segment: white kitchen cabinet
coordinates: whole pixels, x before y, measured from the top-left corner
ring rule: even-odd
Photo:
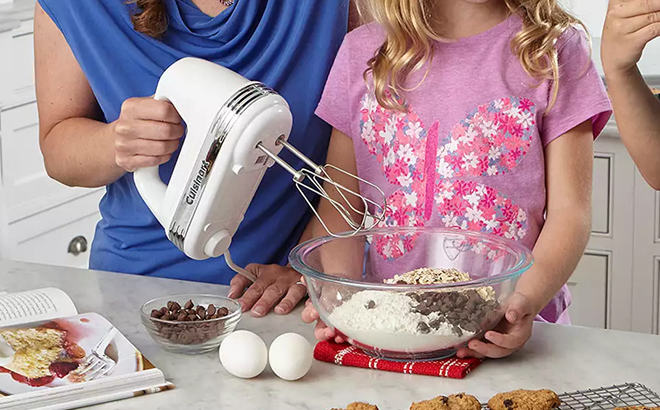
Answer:
[[[5,62],[10,60],[13,64],[1,64],[0,89],[0,258],[55,265],[87,268],[90,248],[96,225],[100,218],[98,203],[105,189],[84,189],[67,187],[47,176],[39,146],[39,126],[34,83],[33,23],[32,16],[35,2],[31,0],[15,0],[13,5],[0,7],[0,19],[15,18],[16,24],[0,34],[0,54]]]
[[[79,212],[82,206],[71,207],[64,204],[57,208],[40,213],[31,218],[21,221],[10,226],[10,231],[16,238],[11,254],[13,260],[81,268],[87,268],[89,260],[89,251],[94,235],[94,230],[98,219],[98,212],[91,206],[86,207],[89,214],[62,224],[65,218],[58,219],[57,225],[51,230],[39,229],[35,236],[20,235],[25,233],[23,227],[27,231],[34,230],[38,222],[47,220],[58,213],[67,212],[65,213]],[[88,202],[98,203],[98,195],[91,195]]]
[[[583,326],[598,328],[608,328],[608,286],[611,275],[611,253],[598,254],[591,251],[584,255],[576,271],[568,282],[568,286],[571,292],[573,302],[569,309],[569,313],[573,324]]]
[[[569,281],[569,287],[573,294],[573,305],[570,309],[571,319],[575,325],[623,330],[634,330],[631,324],[632,310],[632,279],[634,228],[633,202],[635,195],[635,166],[619,138],[616,127],[612,122],[595,142],[593,189],[592,234],[583,258]]]
[[[660,329],[660,193],[653,190],[648,186],[641,175],[637,172],[635,182],[635,221],[634,226],[636,234],[634,245],[633,278],[633,323],[637,331],[659,334]]]

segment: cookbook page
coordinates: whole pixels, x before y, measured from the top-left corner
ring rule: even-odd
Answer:
[[[0,328],[8,326],[13,326],[18,324],[77,315],[77,310],[73,302],[65,292],[55,288],[45,288],[30,291],[15,293],[0,293]]]
[[[107,392],[116,392],[118,387],[132,391],[136,387],[143,388],[139,383],[135,387],[131,377],[155,377],[152,372],[161,378],[154,383],[164,383],[162,373],[138,351],[136,347],[125,337],[104,317],[95,313],[90,313],[20,325],[0,328],[0,340],[5,340],[15,352],[14,356],[0,367],[0,410],[9,403],[20,402],[36,395],[48,395],[49,390],[51,394],[64,395],[68,390],[79,396],[82,388],[94,390],[92,386],[86,387],[91,381],[93,386],[101,384]],[[154,385],[153,379],[147,386]]]

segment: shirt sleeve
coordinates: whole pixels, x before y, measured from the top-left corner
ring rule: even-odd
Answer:
[[[51,19],[58,29],[62,32],[63,32],[63,28],[56,14],[51,6],[50,0],[38,0],[39,5],[40,5],[43,10]]]
[[[551,109],[544,117],[541,132],[541,136],[544,146],[586,121],[591,120],[593,129],[594,139],[598,137],[605,127],[612,114],[611,104],[603,82],[591,57],[590,47],[584,32],[572,28],[566,35],[566,40],[559,45],[558,57],[559,63],[559,85],[557,98]],[[552,99],[554,88],[549,93],[549,103]]]
[[[350,90],[350,86],[353,80],[351,76],[350,40],[350,36],[346,36],[343,41],[335,59],[327,80],[322,96],[315,112],[317,116],[339,131],[352,138],[351,128],[350,103],[351,99]]]

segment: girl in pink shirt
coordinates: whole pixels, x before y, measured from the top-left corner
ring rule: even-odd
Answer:
[[[521,243],[533,250],[535,265],[521,277],[501,325],[485,335],[485,341],[474,340],[457,355],[503,357],[522,347],[531,335],[533,320],[569,324],[570,295],[565,285],[585,250],[590,231],[593,143],[611,116],[611,108],[603,83],[591,60],[587,35],[578,28],[580,24],[553,0],[372,0],[361,3],[362,14],[375,20],[348,34],[342,44],[316,114],[334,127],[327,162],[353,172],[382,188],[388,198],[388,212],[382,226],[429,226],[454,227],[496,234]],[[408,250],[401,237],[375,244],[380,260],[404,259]],[[379,196],[370,187],[354,184],[350,187],[377,201]],[[332,331],[319,322],[316,334],[321,339],[335,337]],[[318,319],[318,315],[309,304],[302,316],[307,323]],[[318,212],[332,219],[332,209],[323,201]],[[336,176],[343,184],[353,183]],[[342,222],[335,217],[337,230]]]

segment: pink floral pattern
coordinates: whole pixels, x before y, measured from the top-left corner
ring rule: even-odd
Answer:
[[[388,199],[388,208],[381,226],[422,226],[437,212],[444,226],[494,234],[518,241],[526,236],[528,227],[527,215],[524,210],[498,191],[486,185],[471,181],[470,177],[488,177],[506,174],[519,165],[529,150],[536,121],[536,108],[529,99],[512,97],[500,99],[479,107],[452,128],[449,134],[440,141],[438,134],[439,122],[435,121],[428,130],[410,105],[405,113],[382,108],[372,94],[366,94],[361,103],[361,137],[377,160],[388,182],[399,187]],[[377,253],[388,260],[396,259],[413,249],[416,237],[408,235],[379,236],[375,242]]]

